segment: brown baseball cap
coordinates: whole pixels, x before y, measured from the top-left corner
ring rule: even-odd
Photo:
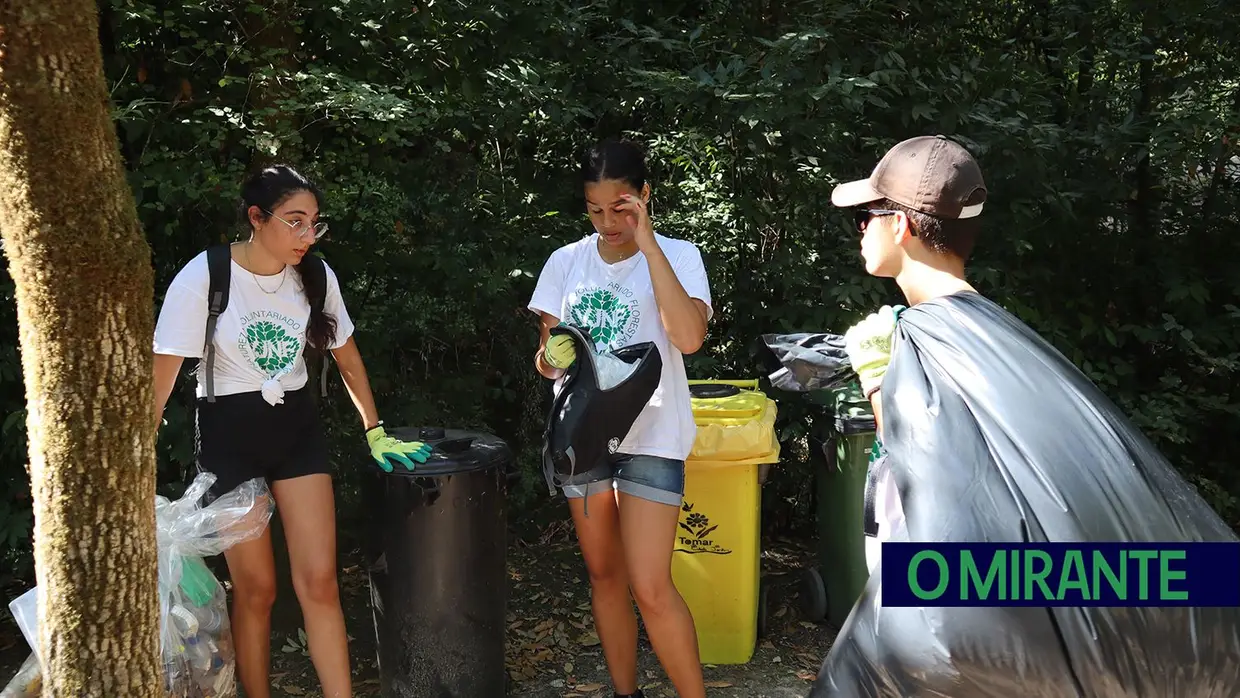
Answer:
[[[852,207],[885,198],[912,209],[943,219],[963,219],[980,215],[987,192],[979,165],[964,147],[942,135],[913,137],[892,147],[876,166],[869,178],[837,185],[832,194],[832,204],[838,207]]]

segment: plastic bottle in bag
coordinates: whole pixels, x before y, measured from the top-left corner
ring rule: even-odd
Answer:
[[[210,641],[200,635],[196,635],[191,638],[187,639],[186,648],[186,655],[189,661],[191,671],[196,678],[209,670],[211,662],[210,651],[208,645]]]
[[[218,690],[216,684],[224,661],[219,656],[214,656],[210,658],[208,668],[199,675],[196,682],[200,694],[205,697],[210,696],[212,697],[222,695],[222,692]]]
[[[187,608],[178,604],[173,604],[169,612],[169,618],[172,623],[177,636],[182,639],[192,637],[198,634],[200,627],[200,622],[197,616],[194,612]]]
[[[201,630],[214,636],[219,634],[228,620],[225,606],[213,604],[192,609],[193,613],[197,620],[198,626]]]

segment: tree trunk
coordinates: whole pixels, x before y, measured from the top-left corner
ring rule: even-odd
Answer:
[[[16,291],[20,344],[27,400],[31,477],[35,511],[35,558],[40,608],[39,638],[45,697],[156,697],[163,694],[159,656],[156,541],[154,526],[155,467],[151,338],[153,330],[153,270],[110,122],[94,0],[0,0],[0,233]]]

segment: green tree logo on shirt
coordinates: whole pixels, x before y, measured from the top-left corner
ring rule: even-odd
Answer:
[[[589,329],[596,346],[610,350],[618,348],[630,337],[635,329],[632,324],[635,319],[632,307],[621,300],[615,292],[606,288],[596,288],[581,295],[570,307],[569,317],[571,324]]]
[[[301,352],[301,340],[289,334],[284,327],[272,322],[263,320],[255,322],[246,326],[241,342],[242,353],[267,375],[272,377],[291,368]]]

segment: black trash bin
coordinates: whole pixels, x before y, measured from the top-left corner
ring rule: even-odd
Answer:
[[[429,460],[411,472],[398,465],[388,474],[373,463],[365,484],[365,504],[374,514],[366,552],[379,661],[381,693],[386,698],[474,698],[506,695],[504,634],[508,588],[506,565],[506,494],[512,454],[507,444],[491,434],[433,427],[389,429],[388,433],[401,440],[429,442],[435,450]]]

